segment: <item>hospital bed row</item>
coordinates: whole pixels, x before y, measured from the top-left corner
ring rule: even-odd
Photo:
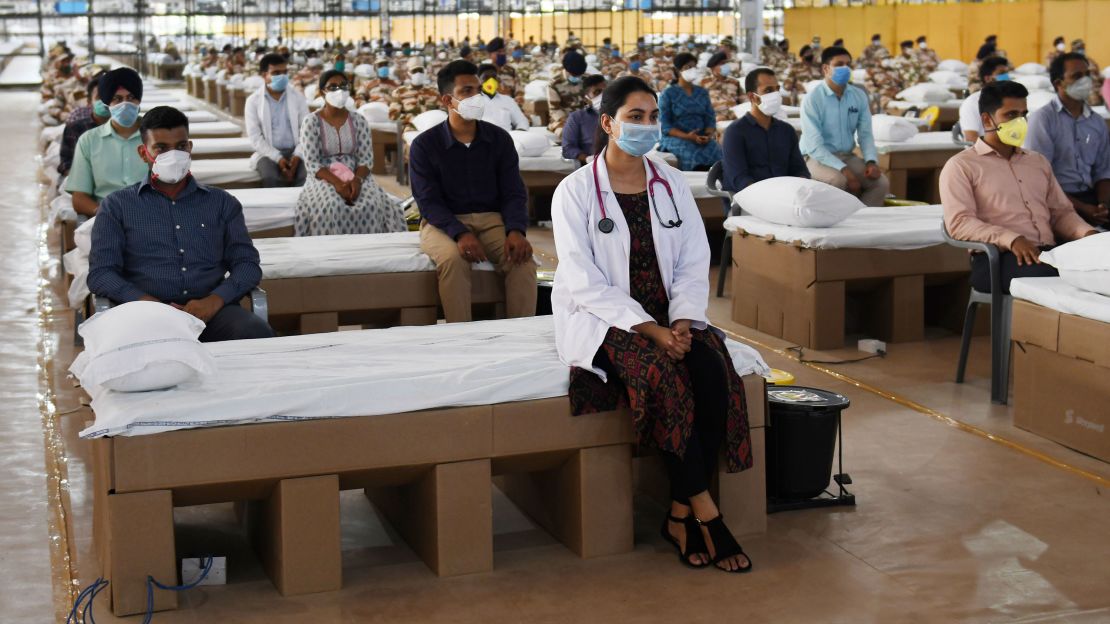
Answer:
[[[666,502],[660,458],[648,453],[634,459],[632,420],[624,410],[571,416],[567,395],[569,373],[555,352],[551,317],[528,319],[337,333],[205,345],[217,362],[217,374],[163,391],[136,393],[92,390],[93,423],[80,434],[94,443],[95,542],[115,615],[124,616],[146,610],[146,577],[175,578],[176,572],[173,514],[174,507],[234,501],[246,517],[266,571],[283,596],[337,590],[343,585],[338,507],[340,490],[362,490],[421,558],[440,577],[493,570],[491,481],[541,526],[583,559],[627,552],[633,548],[633,494],[638,490]],[[729,350],[745,387],[756,466],[741,473],[720,472],[713,487],[736,535],[763,533],[766,527],[764,453],[764,363],[753,349],[729,341]],[[175,592],[155,592],[155,611],[177,607]]]

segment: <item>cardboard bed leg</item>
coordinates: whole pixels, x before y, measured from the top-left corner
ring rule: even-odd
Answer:
[[[177,577],[174,541],[172,496],[169,490],[108,495],[107,544],[109,559],[106,565],[109,575],[113,613],[117,616],[133,615],[146,612],[147,577],[152,576],[161,583],[177,585]],[[153,597],[154,611],[176,609],[178,605],[177,593],[169,591],[155,590]]]
[[[338,331],[338,313],[334,312],[327,312],[323,313],[308,313],[300,315],[300,334],[325,333]]]
[[[629,552],[633,547],[632,471],[631,445],[622,444],[582,449],[574,452],[564,464],[555,469],[532,473],[510,474],[499,477],[498,484],[506,495],[527,514],[583,559]]]
[[[907,342],[924,340],[924,310],[925,306],[924,295],[924,275],[894,277],[883,289],[880,306],[879,335],[891,342]]]
[[[270,498],[253,506],[252,518],[259,526],[255,532],[256,546],[262,563],[274,585],[283,596],[290,596],[337,590],[341,588],[342,580],[339,512],[339,481],[336,475],[321,476],[282,480],[276,484]]]
[[[432,570],[442,577],[491,571],[493,566],[492,529],[491,469],[488,459],[439,464],[430,469],[414,483],[400,487],[366,489],[366,495]]]
[[[435,306],[427,307],[401,308],[399,323],[402,326],[412,326],[435,325],[438,319],[438,310]]]

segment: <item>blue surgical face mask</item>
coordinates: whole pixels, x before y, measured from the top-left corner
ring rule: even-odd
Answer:
[[[727,77],[731,75],[732,69],[730,65],[726,63],[720,67],[720,75],[723,77]]]
[[[131,102],[124,102],[110,107],[110,113],[113,120],[123,127],[130,128],[135,124],[138,118],[140,110],[139,105]]]
[[[622,122],[614,120],[620,130],[620,136],[616,139],[616,143],[621,150],[630,155],[640,157],[650,152],[661,139],[661,126],[657,124],[639,124]]]
[[[836,84],[840,86],[844,86],[850,83],[852,71],[850,67],[846,66],[838,66],[833,69],[831,76],[831,80]]]
[[[388,78],[389,74],[389,67],[381,67],[377,69],[377,75],[381,78]]]
[[[338,61],[334,63],[334,69],[338,71],[343,72],[345,69],[345,61]]]
[[[522,59],[524,55],[522,50],[514,50],[512,54],[513,59],[518,61]]]
[[[276,75],[271,77],[269,85],[271,89],[277,92],[282,92],[287,88],[289,81],[289,75]]]
[[[568,75],[567,79],[570,84],[578,84],[581,82],[582,78],[579,76]]]
[[[93,104],[93,112],[97,117],[102,118],[107,118],[111,116],[111,112],[108,106],[101,101],[102,100],[96,99]]]
[[[612,53],[612,58],[620,58],[620,54],[619,50],[613,50]]]
[[[641,65],[640,61],[634,61],[630,63],[630,70],[633,72],[638,72],[641,66]]]
[[[1007,81],[1011,80],[1011,75],[1007,72],[995,76],[994,81],[997,82]]]

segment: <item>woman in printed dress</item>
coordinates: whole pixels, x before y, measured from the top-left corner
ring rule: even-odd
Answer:
[[[712,165],[722,159],[722,151],[716,139],[716,114],[712,106],[708,91],[696,84],[700,77],[696,58],[690,53],[679,53],[674,58],[676,82],[666,89],[658,100],[662,133],[661,150],[675,154],[679,161],[679,168],[685,171],[708,171]]]

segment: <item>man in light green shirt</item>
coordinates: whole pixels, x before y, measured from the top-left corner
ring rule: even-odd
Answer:
[[[73,207],[78,214],[88,217],[95,216],[99,203],[110,193],[142,181],[147,173],[148,167],[138,152],[141,146],[139,110],[143,87],[141,78],[133,69],[120,68],[103,75],[98,86],[98,95],[111,112],[110,121],[83,134],[76,145],[73,162],[65,188],[73,197]]]

